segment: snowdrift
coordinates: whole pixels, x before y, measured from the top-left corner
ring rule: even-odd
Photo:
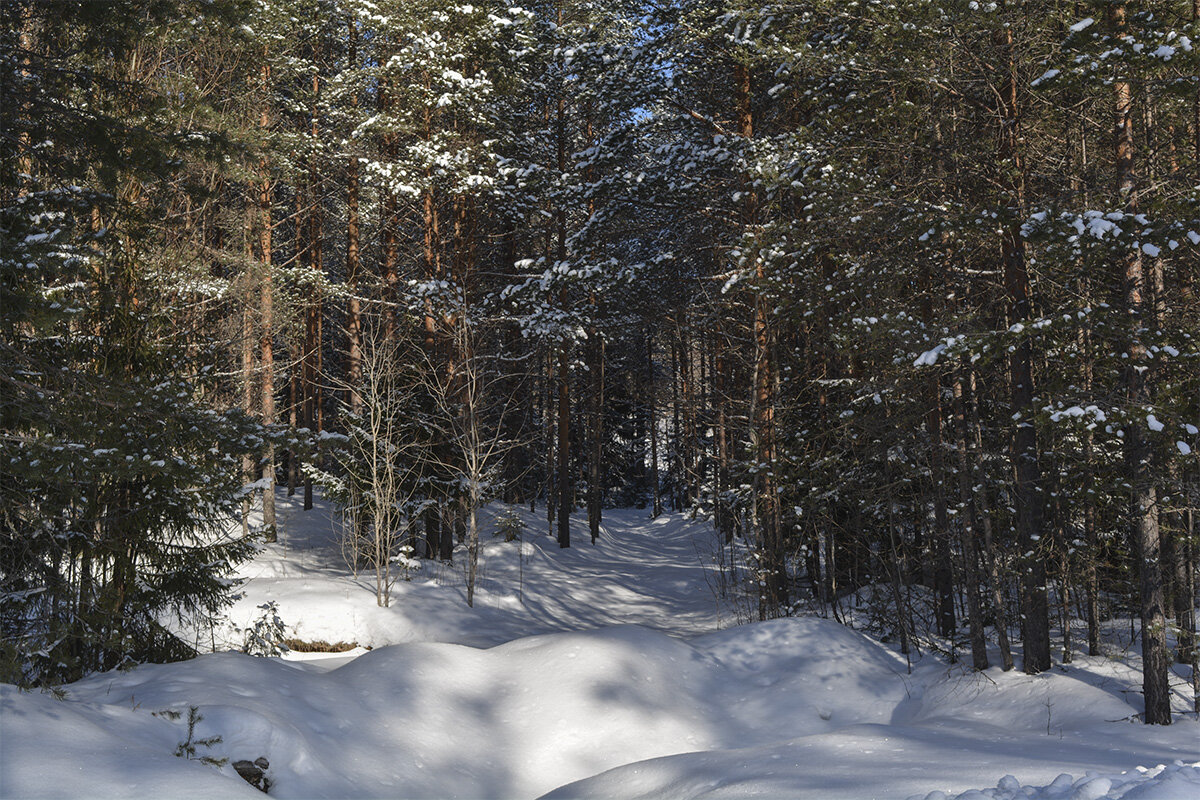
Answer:
[[[235,773],[231,762],[266,757],[272,798],[786,797],[818,799],[925,796],[995,787],[967,797],[1162,797],[1194,797],[1200,725],[1180,715],[1169,729],[1131,723],[1141,710],[1136,650],[1113,659],[1078,657],[1075,664],[1034,677],[992,669],[980,675],[928,656],[910,663],[890,647],[830,620],[810,616],[726,627],[738,617],[715,591],[710,554],[716,538],[710,526],[674,515],[651,520],[635,510],[608,512],[601,542],[560,550],[528,513],[525,542],[486,541],[475,609],[467,608],[458,567],[430,565],[396,588],[393,607],[377,608],[368,579],[352,576],[341,562],[327,506],[307,516],[279,495],[284,534],[246,567],[245,597],[233,611],[228,646],[262,603],[274,601],[292,636],[375,647],[338,654],[298,654],[275,660],[222,651],[187,662],[96,675],[65,688],[65,699],[0,687],[0,798],[203,798],[263,796]],[[1173,679],[1177,712],[1192,702],[1184,674]]]
[[[186,721],[190,707],[202,716],[190,738],[215,740],[195,753],[215,759],[269,759],[270,796],[283,797],[574,797],[865,797],[886,785],[889,796],[903,797],[939,786],[985,785],[1015,765],[1033,779],[1074,767],[1080,773],[1102,762],[1124,769],[1169,755],[1197,760],[1194,722],[1169,732],[1121,722],[1097,734],[1118,701],[1095,703],[1093,684],[1066,676],[971,676],[939,666],[907,676],[903,660],[870,639],[827,619],[803,618],[751,624],[685,641],[637,626],[528,637],[487,649],[442,643],[415,643],[379,648],[328,672],[312,664],[223,653],[186,662],[97,675],[68,687],[65,701],[4,688],[0,794],[6,797],[256,796],[227,763],[219,768],[172,755],[189,738]],[[1050,737],[1016,711],[1029,706],[1032,683],[1072,710]]]

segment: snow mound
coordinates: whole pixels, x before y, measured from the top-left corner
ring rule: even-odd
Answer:
[[[1093,682],[1122,697],[1123,673],[1096,673],[1089,681],[1066,674],[1042,677],[968,676],[935,662],[908,675],[903,660],[869,638],[827,619],[797,618],[750,624],[686,641],[644,627],[628,626],[526,637],[486,649],[425,641],[379,648],[337,665],[220,653],[186,662],[99,674],[67,687],[65,700],[3,688],[0,748],[0,797],[228,797],[253,792],[228,766],[206,766],[197,759],[268,759],[273,797],[528,797],[732,798],[764,796],[830,800],[964,790],[1011,771],[1027,781],[1051,780],[1055,774],[1197,759],[1197,723],[1183,718],[1169,729],[1095,720],[1097,709],[1070,711],[1080,703],[1097,703]],[[1193,773],[1170,769],[1153,790],[1189,790]],[[173,757],[188,738],[187,716],[192,708],[202,717],[191,734],[198,746],[193,760]],[[1018,709],[1044,713],[1048,696],[1054,727],[1039,731]],[[1105,703],[1099,712],[1128,720],[1135,708]],[[1092,661],[1082,660],[1079,675],[1091,675]]]
[[[217,739],[196,754],[231,761],[267,757],[273,797],[408,796],[531,797],[622,765],[679,754],[766,745],[781,738],[831,733],[842,726],[886,721],[906,694],[896,657],[862,635],[823,619],[787,619],[738,627],[688,642],[635,625],[528,637],[486,649],[446,643],[409,643],[372,650],[337,668],[323,671],[319,664],[220,653],[181,663],[99,674],[68,687],[65,702],[9,691],[5,717],[42,719],[23,730],[21,747],[0,753],[6,793],[24,796],[137,796],[110,768],[133,740],[139,753],[152,753],[169,768],[175,748],[187,738],[186,716],[193,706],[203,718],[195,727],[194,739]],[[43,790],[41,762],[28,753],[60,753],[84,782],[74,791]],[[75,742],[78,729],[90,730],[96,746],[80,749]],[[241,788],[228,765],[204,777],[227,777]],[[79,722],[63,726],[52,719],[54,710]],[[172,788],[147,785],[145,794],[174,794]]]
[[[242,781],[234,781],[196,760],[173,757],[174,749],[184,737],[179,735],[179,725],[129,704],[107,705],[61,701],[47,695],[22,692],[11,686],[0,684],[0,798],[168,797],[183,800],[206,800],[217,797],[261,798],[262,794]]]
[[[445,643],[416,643],[375,649],[332,671],[230,653],[209,655],[181,664],[145,666],[126,673],[105,673],[71,686],[65,707],[167,709],[185,714],[194,705],[204,717],[196,737],[221,736],[204,754],[234,760],[267,757],[273,797],[376,796],[400,792],[405,796],[532,797],[560,784],[633,760],[715,746],[714,709],[703,693],[721,682],[713,663],[692,647],[664,634],[630,626],[585,633],[536,636],[485,650]],[[169,753],[186,732],[181,721],[171,729],[156,731],[160,751]],[[23,766],[6,760],[3,771],[23,776]],[[55,735],[45,751],[72,746]],[[21,794],[30,794],[31,784],[20,783]]]
[[[1200,795],[1200,763],[1143,768],[1112,775],[1090,771],[1080,780],[1061,774],[1046,786],[1024,785],[1010,775],[1001,780],[997,788],[951,795],[941,791],[928,792],[929,785],[961,786],[988,780],[982,776],[1003,762],[1049,776],[1070,748],[1052,747],[1020,737],[1005,739],[881,726],[856,726],[845,730],[761,747],[682,754],[627,765],[551,791],[541,800],[581,800],[619,797],[628,800],[740,800],[744,798],[785,797],[794,800],[854,800],[907,797],[911,800],[1100,800],[1106,798],[1193,800]],[[1044,756],[1033,753],[1035,749],[1048,749]]]
[[[1007,730],[1057,734],[1061,730],[1079,730],[1092,725],[1129,719],[1135,701],[1139,712],[1141,699],[1127,690],[1140,679],[1140,674],[1119,663],[1107,664],[1098,659],[1084,668],[1068,668],[1064,666],[1033,676],[1017,671],[1003,672],[996,668],[980,673],[947,673],[944,679],[928,683],[920,697],[904,707],[892,721],[910,724],[934,724],[950,722],[981,722]]]
[[[731,678],[729,712],[740,731],[736,740],[742,745],[762,740],[762,721],[769,718],[781,720],[783,726],[772,731],[772,740],[825,732],[841,726],[859,723],[886,723],[907,696],[904,660],[863,634],[824,618],[785,618],[731,629],[693,639],[692,643],[727,670]]]
[[[1013,775],[1005,776],[994,789],[974,790],[951,796],[941,792],[933,792],[923,796],[914,796],[908,800],[1105,800],[1121,798],[1127,800],[1192,800],[1200,796],[1200,762],[1188,765],[1178,761],[1171,765],[1160,765],[1151,769],[1141,768],[1117,774],[1090,774],[1075,780],[1071,775],[1063,774],[1046,786],[1023,786]]]

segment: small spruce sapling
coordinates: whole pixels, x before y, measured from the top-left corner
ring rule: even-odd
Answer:
[[[220,768],[228,762],[228,758],[220,758],[207,755],[197,755],[197,747],[211,747],[222,742],[222,737],[218,735],[195,739],[195,726],[204,719],[198,711],[198,707],[191,706],[188,713],[187,732],[187,739],[177,746],[175,753],[176,757],[183,757],[189,760],[198,760],[205,764]]]
[[[509,508],[495,518],[495,529],[494,536],[503,536],[505,542],[521,541],[525,524],[515,509]]]
[[[245,632],[245,637],[242,651],[250,655],[264,657],[279,657],[288,652],[289,648],[284,643],[286,636],[286,627],[278,613],[277,603],[273,600],[258,606],[262,613]]]

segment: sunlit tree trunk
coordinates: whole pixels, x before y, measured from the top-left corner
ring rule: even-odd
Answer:
[[[1131,505],[1140,578],[1140,613],[1142,630],[1143,684],[1146,724],[1166,724],[1171,722],[1168,676],[1170,657],[1166,644],[1166,625],[1156,488],[1150,471],[1151,451],[1145,428],[1146,407],[1151,401],[1150,365],[1146,346],[1142,339],[1147,317],[1147,283],[1142,254],[1132,247],[1120,262],[1122,293],[1129,326],[1126,348],[1129,357],[1124,379],[1129,408],[1125,426],[1124,448],[1126,468],[1131,491]],[[1134,101],[1132,84],[1127,80],[1119,79],[1113,82],[1115,125],[1117,188],[1127,214],[1136,215],[1138,208],[1136,175],[1134,169]],[[1116,36],[1126,36],[1126,13],[1124,3],[1109,8],[1109,21]]]
[[[261,413],[264,426],[275,425],[273,272],[272,251],[272,213],[273,195],[268,162],[264,159],[260,166],[259,212],[260,216],[259,239],[259,258],[261,271],[260,292],[260,316]],[[275,483],[275,466],[274,445],[268,444],[264,457],[262,473],[264,537],[267,542],[276,542],[277,536],[274,489]],[[262,68],[262,83],[265,94],[270,88],[270,68],[264,64]],[[260,119],[260,127],[264,133],[270,128],[269,112],[264,107]]]

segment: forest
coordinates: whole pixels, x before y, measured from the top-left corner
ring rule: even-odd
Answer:
[[[727,563],[737,562],[748,622],[817,614],[843,621],[849,599],[870,591],[883,609],[878,634],[904,652],[932,651],[951,664],[1037,675],[1102,652],[1104,625],[1120,618],[1136,635],[1146,725],[1172,724],[1170,675],[1182,667],[1199,714],[1196,625],[1200,502],[1200,0],[802,0],[532,0],[519,6],[493,0],[3,0],[0,56],[0,681],[25,687],[59,686],[117,667],[191,659],[202,651],[180,630],[216,621],[236,596],[238,566],[287,533],[276,503],[333,504],[342,551],[385,609],[421,562],[457,564],[473,607],[496,503],[521,511],[537,534],[570,551],[601,546],[612,514],[680,515],[712,525]]]

